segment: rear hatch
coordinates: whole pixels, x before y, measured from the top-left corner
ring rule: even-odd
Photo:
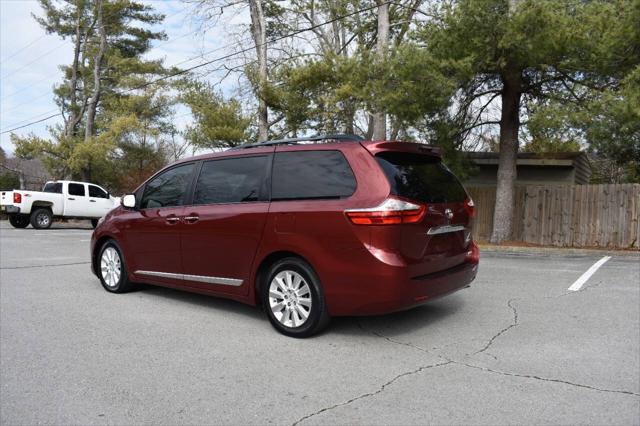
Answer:
[[[430,152],[424,148],[417,150],[399,146],[408,144],[398,143],[396,150],[391,143],[384,143],[386,149],[378,149],[373,152],[376,160],[389,181],[391,189],[391,196],[406,200],[424,207],[424,215],[419,221],[392,226],[399,235],[398,251],[409,265],[411,277],[415,278],[448,269],[465,262],[471,237],[473,205],[462,185],[453,173],[443,164],[437,151]]]

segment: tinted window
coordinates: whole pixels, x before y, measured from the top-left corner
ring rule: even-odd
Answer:
[[[338,151],[302,151],[298,152],[289,152],[277,153],[274,160],[272,200],[305,199],[340,198],[352,195],[356,187],[356,182],[352,171],[342,153]]]
[[[196,184],[194,199],[194,204],[235,203],[242,202],[258,201],[266,174],[267,156],[260,157],[247,157],[209,161],[204,163]]]
[[[51,182],[47,183],[46,183],[43,189],[43,192],[52,193],[62,193],[62,183],[58,183]]]
[[[85,187],[83,184],[69,183],[68,186],[68,191],[69,195],[80,196],[85,196]]]
[[[89,185],[89,195],[90,197],[99,198],[105,198],[105,199],[109,198],[107,192],[98,187],[93,185]]]
[[[178,206],[183,204],[186,190],[190,182],[194,165],[192,164],[188,164],[175,167],[164,172],[159,175],[146,184],[140,206],[142,209],[147,208]]]
[[[463,202],[466,197],[465,190],[450,170],[437,158],[421,155],[392,152],[385,152],[377,155],[376,158],[390,182],[392,194],[423,202],[434,203]]]

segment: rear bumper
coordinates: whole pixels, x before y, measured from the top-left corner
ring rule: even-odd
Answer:
[[[454,267],[428,275],[410,278],[406,276],[406,269],[396,270],[393,274],[382,276],[371,276],[366,291],[351,292],[347,300],[341,296],[339,299],[328,297],[329,313],[336,316],[349,315],[374,315],[383,314],[405,310],[421,305],[431,300],[447,295],[464,288],[468,287],[475,278],[478,270],[478,263],[465,262]]]
[[[11,214],[19,214],[20,212],[20,208],[16,206],[10,205],[2,205],[4,206],[0,206],[0,210],[4,213]]]

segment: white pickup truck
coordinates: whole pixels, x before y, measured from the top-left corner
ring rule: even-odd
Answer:
[[[8,214],[11,225],[16,228],[25,228],[30,224],[37,229],[45,229],[50,227],[54,217],[59,217],[91,220],[93,227],[97,225],[98,219],[120,204],[120,198],[111,196],[106,190],[94,184],[84,182],[64,181],[53,181],[45,183],[43,191],[29,191],[25,190],[3,191],[0,195],[0,210],[4,213]]]

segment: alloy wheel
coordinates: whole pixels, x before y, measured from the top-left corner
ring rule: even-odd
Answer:
[[[312,301],[312,295],[310,287],[304,278],[298,272],[290,270],[282,270],[271,281],[269,289],[269,302],[271,311],[276,319],[284,326],[294,328],[302,326],[308,319],[311,311]]]
[[[117,286],[120,280],[121,274],[121,262],[119,254],[114,247],[107,247],[103,252],[101,258],[101,274],[105,283],[108,287],[113,288]]]

